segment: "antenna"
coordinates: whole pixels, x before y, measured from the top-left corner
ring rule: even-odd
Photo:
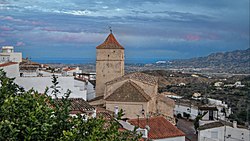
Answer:
[[[138,128],[139,126],[139,115],[137,115],[138,119]]]
[[[110,25],[109,27],[110,33],[112,33],[112,29]]]

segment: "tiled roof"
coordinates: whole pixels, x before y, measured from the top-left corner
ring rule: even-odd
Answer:
[[[175,105],[175,101],[170,98],[166,97],[165,95],[159,94],[157,96],[157,100],[159,100],[169,105],[170,106],[174,107]]]
[[[145,127],[147,124],[150,128],[148,135],[149,139],[159,139],[175,137],[181,136],[185,136],[185,134],[183,132],[173,125],[167,120],[164,117],[160,116],[161,117],[153,117],[146,119],[148,118],[139,119],[139,127],[145,129]],[[133,125],[138,126],[138,119],[132,119],[132,120],[127,121]]]
[[[24,59],[23,57],[22,62],[20,62],[20,65],[36,65],[40,66],[40,64],[27,59]]]
[[[205,124],[199,127],[198,130],[204,130],[218,127],[225,126],[233,127],[233,123],[225,121],[220,120],[218,121],[217,121]],[[242,128],[247,129],[247,127],[239,125],[237,125],[237,128]]]
[[[20,71],[33,70],[33,71],[37,70],[40,66],[40,64],[35,62],[33,62],[27,59],[22,59],[22,62],[20,62]]]
[[[0,64],[0,67],[11,66],[9,65],[19,64],[16,62],[8,62],[6,63]]]
[[[158,77],[157,77],[143,73],[139,72],[135,72],[135,73],[126,74],[126,75],[119,77],[106,83],[106,84],[110,85],[108,84],[112,84],[122,80],[129,79],[137,80],[138,81],[149,84],[154,84],[152,85],[158,84]]]
[[[100,45],[95,48],[98,49],[123,49],[125,48],[121,46],[115,38],[113,34],[111,32],[104,42]]]
[[[87,101],[90,102],[100,100],[104,98],[104,96],[99,96],[94,98],[90,100]]]
[[[132,81],[128,81],[123,84],[123,85],[118,88],[110,95],[104,100],[111,101],[128,102],[146,102],[150,100],[151,98],[150,96],[145,93],[143,89],[133,82]]]
[[[95,110],[96,109],[83,99],[81,98],[69,98],[70,104],[71,102],[70,109],[70,113],[72,114],[83,113],[89,111]],[[62,99],[58,99],[56,100],[55,101],[55,102],[62,103],[62,101],[61,101]]]
[[[76,70],[76,68],[64,68],[63,71],[67,71]]]
[[[101,117],[105,119],[111,119],[113,116],[114,114],[115,113],[104,108],[97,106],[95,106],[96,110],[97,117]]]

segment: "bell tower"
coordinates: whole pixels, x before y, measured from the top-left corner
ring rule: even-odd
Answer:
[[[118,77],[120,77],[124,75],[124,49],[118,42],[114,36],[112,32],[112,30],[110,30],[110,33],[106,39],[103,43],[96,47],[96,97],[103,96],[104,94],[105,87],[105,83],[114,79]]]

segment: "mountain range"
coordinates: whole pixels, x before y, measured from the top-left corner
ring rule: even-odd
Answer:
[[[250,74],[250,48],[249,48],[245,50],[237,50],[229,52],[221,53],[214,53],[204,57],[200,57],[188,59],[176,60],[170,61],[166,64],[172,68],[193,68],[210,69],[215,70],[218,72],[240,73],[246,73]]]

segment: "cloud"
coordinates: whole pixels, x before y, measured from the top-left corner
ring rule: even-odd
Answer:
[[[43,25],[43,23],[38,21],[26,20],[21,19],[12,17],[13,16],[0,16],[0,20],[2,20],[6,21],[19,23],[23,24],[36,25]]]
[[[143,49],[142,56],[147,56],[150,51],[157,49],[154,55],[171,56],[171,53],[178,52],[186,52],[187,56],[198,55],[202,54],[197,52],[197,46],[203,46],[203,55],[211,51],[211,47],[214,51],[218,50],[239,49],[248,46],[249,40],[249,0],[242,0],[238,1],[232,0],[208,1],[187,0],[123,0],[107,1],[102,0],[84,1],[70,0],[62,2],[61,0],[26,1],[28,2],[9,0],[8,3],[0,3],[0,31],[0,37],[9,43],[15,44],[19,42],[25,43],[24,53],[27,48],[33,49],[43,48],[46,55],[46,49],[54,47],[54,51],[67,48],[67,51],[77,46],[86,48],[100,44],[106,37],[109,32],[108,26],[112,26],[113,31],[117,38],[125,47],[130,52],[134,52],[135,55]],[[80,56],[78,52],[73,52]]]
[[[0,38],[0,43],[4,43],[5,41],[5,40]]]
[[[186,40],[191,41],[197,41],[201,40],[201,37],[199,35],[195,35],[189,34],[190,35],[186,35],[185,38]]]
[[[99,41],[102,41],[104,35],[96,33],[86,33],[82,32],[78,33],[62,32],[53,32],[51,35],[51,32],[48,36],[47,34],[47,38],[51,41],[51,40],[56,42],[65,43],[95,43]]]
[[[12,31],[13,29],[13,28],[6,26],[0,26],[0,30],[5,31]]]
[[[25,43],[21,41],[18,41],[16,44],[17,47],[21,46],[25,46]]]

